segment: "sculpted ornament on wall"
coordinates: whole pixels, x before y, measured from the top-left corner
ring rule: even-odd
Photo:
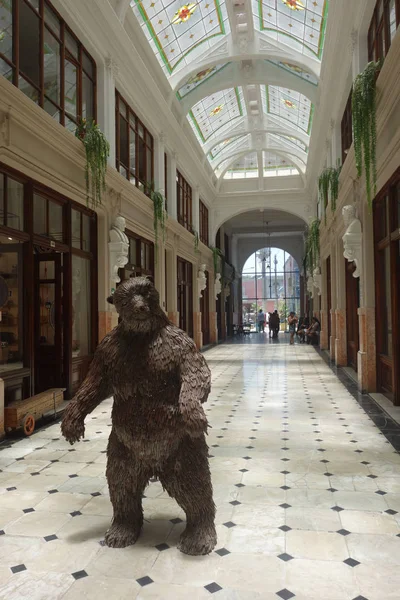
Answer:
[[[354,262],[356,268],[353,274],[353,277],[360,277],[362,262],[362,231],[361,222],[356,217],[355,207],[353,205],[343,206],[342,213],[346,227],[346,231],[343,237],[344,251],[343,256],[350,262]]]
[[[314,289],[314,284],[313,277],[309,275],[307,279],[307,290],[312,298],[313,297]]]
[[[222,286],[221,285],[221,274],[217,273],[215,277],[214,288],[215,295],[215,299],[217,300],[217,296],[221,293]]]
[[[199,298],[201,298],[202,292],[206,289],[207,285],[207,279],[205,274],[206,268],[206,264],[201,264],[198,273],[197,281],[198,283],[198,294]]]
[[[129,239],[125,233],[126,223],[125,219],[121,216],[117,216],[114,221],[109,233],[109,248],[110,270],[110,288],[113,289],[116,284],[120,282],[120,278],[118,274],[118,270],[126,265],[128,261],[129,243]]]
[[[312,278],[314,286],[317,289],[318,295],[321,295],[322,289],[322,276],[321,272],[320,267],[316,267],[314,270],[313,274],[313,278]]]

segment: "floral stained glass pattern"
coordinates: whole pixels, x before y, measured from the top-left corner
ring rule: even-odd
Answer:
[[[290,47],[294,50],[311,57],[321,59],[324,45],[328,8],[328,0],[252,0],[253,13],[255,17],[255,25],[258,30],[265,33],[269,38]]]
[[[244,117],[246,110],[241,88],[231,88],[211,95],[203,99],[196,104],[189,113],[188,118],[198,140],[203,144],[214,134],[218,131],[221,133],[226,129],[234,125],[240,117]]]
[[[130,4],[156,56],[167,75],[172,74],[178,66],[192,63],[195,59],[211,50],[224,36],[230,32],[225,0],[205,0],[195,3],[183,4],[181,0],[131,0]]]
[[[275,86],[266,86],[262,91],[262,96],[265,112],[290,123],[294,127],[310,135],[314,108],[312,104],[308,98],[298,92]]]
[[[225,153],[225,151],[229,152],[235,147],[237,143],[241,141],[244,136],[241,135],[228,138],[221,142],[217,144],[212,148],[208,154],[208,156],[211,161],[218,157],[221,153]]]
[[[222,63],[214,66],[200,71],[190,76],[184,84],[182,84],[177,93],[178,99],[181,99],[187,95],[196,88],[203,83],[212,77],[224,68],[231,63]]]
[[[267,62],[275,65],[282,69],[294,74],[299,77],[305,80],[314,85],[318,85],[318,80],[316,76],[309,71],[304,68],[292,63],[269,59]]]

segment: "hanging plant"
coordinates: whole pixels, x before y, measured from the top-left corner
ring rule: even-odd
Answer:
[[[356,77],[353,84],[352,101],[352,118],[355,159],[358,177],[361,177],[364,168],[365,174],[366,190],[368,204],[371,210],[372,204],[372,199],[376,194],[377,177],[376,156],[376,82],[377,74],[381,67],[381,61],[368,63],[364,71]]]
[[[319,229],[320,223],[319,219],[315,219],[310,225],[308,229],[307,236],[305,242],[305,249],[304,262],[305,274],[307,274],[307,270],[311,276],[314,270],[318,263],[320,247],[319,234]]]
[[[86,156],[85,174],[87,205],[92,204],[93,209],[102,204],[102,195],[106,188],[105,180],[107,168],[107,163],[110,152],[110,146],[105,136],[97,124],[93,121],[89,123],[84,119],[80,119],[74,135],[82,141],[85,148]]]
[[[328,203],[328,198],[330,198],[332,212],[336,211],[336,205],[339,193],[339,178],[342,166],[339,163],[337,167],[333,167],[325,168],[319,176],[318,183],[319,194],[323,204],[324,210],[325,222],[326,224],[326,210]]]
[[[197,231],[194,231],[194,250],[196,254],[198,254],[200,253],[199,248],[199,235]]]
[[[213,261],[214,273],[215,277],[218,272],[218,268],[221,267],[221,271],[225,270],[222,268],[224,263],[225,258],[223,254],[219,248],[215,247],[211,247],[211,248],[213,255]],[[223,273],[222,272],[221,275],[221,279],[223,275]]]
[[[333,167],[331,170],[330,181],[330,188],[331,208],[332,212],[335,212],[338,198],[339,194],[339,179],[342,167],[343,166],[338,163],[337,167]]]
[[[145,191],[146,195],[149,195],[150,199],[153,203],[153,223],[155,238],[155,260],[157,260],[158,252],[159,231],[161,230],[162,240],[163,246],[165,242],[165,234],[167,215],[165,208],[165,199],[161,192],[155,190],[154,182],[145,184]]]

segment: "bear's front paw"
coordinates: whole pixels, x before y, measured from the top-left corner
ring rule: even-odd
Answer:
[[[65,438],[71,445],[78,441],[84,437],[85,430],[84,421],[82,420],[71,419],[65,416],[61,424],[61,430],[62,434]]]

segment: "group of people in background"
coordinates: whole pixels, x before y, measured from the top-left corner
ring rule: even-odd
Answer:
[[[316,317],[312,317],[311,324],[306,314],[302,317],[298,318],[295,312],[291,311],[289,315],[288,320],[290,339],[290,344],[293,345],[295,341],[295,335],[297,335],[300,343],[317,344],[320,328],[320,322]],[[268,322],[267,320],[267,316],[261,308],[257,315],[257,330],[259,333],[264,332],[267,324],[269,328],[269,337],[277,338],[278,336],[280,325],[280,317],[277,310],[272,313],[268,313]]]

